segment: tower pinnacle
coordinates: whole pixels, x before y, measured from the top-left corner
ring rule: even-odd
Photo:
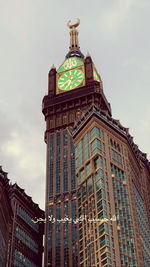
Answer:
[[[77,56],[81,58],[84,58],[84,55],[81,53],[79,45],[78,36],[78,31],[76,29],[80,23],[80,19],[78,18],[77,17],[77,22],[73,24],[70,24],[70,19],[67,24],[68,28],[70,28],[70,45],[68,55],[67,53],[66,58],[73,57],[73,56]]]

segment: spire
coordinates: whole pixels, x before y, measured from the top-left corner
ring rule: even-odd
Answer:
[[[90,53],[88,51],[86,57],[91,57]]]
[[[68,55],[67,53],[66,58],[72,57],[75,56],[82,58],[84,58],[84,55],[81,53],[79,45],[78,36],[78,31],[76,29],[80,23],[80,19],[78,18],[76,23],[71,25],[70,23],[70,19],[67,24],[68,28],[70,28],[70,45]]]
[[[51,68],[52,69],[56,69],[54,65],[54,63]]]

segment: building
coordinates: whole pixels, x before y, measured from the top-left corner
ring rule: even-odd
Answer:
[[[16,184],[12,185],[7,177],[7,173],[3,171],[0,165],[0,267],[15,267],[19,266],[36,267],[42,267],[43,245],[44,223],[45,218],[44,211],[41,210],[38,205],[33,202],[31,197],[30,197]]]
[[[77,230],[78,226],[70,223],[53,223],[50,221],[48,216],[53,216],[57,221],[66,216],[70,218],[74,218],[77,216],[76,211],[77,206],[76,197],[75,161],[75,152],[72,137],[70,133],[70,129],[86,110],[90,107],[92,103],[96,104],[98,108],[109,114],[111,114],[110,106],[106,99],[102,89],[102,83],[100,78],[97,73],[96,69],[92,62],[90,57],[86,57],[85,59],[79,48],[78,33],[75,28],[77,24],[75,25],[67,25],[71,28],[70,33],[70,49],[62,65],[61,65],[56,72],[54,65],[49,73],[48,95],[43,98],[42,109],[46,122],[45,141],[47,145],[47,167],[46,190],[46,221],[47,219],[45,234],[46,235],[44,248],[45,266],[78,266]],[[92,67],[93,66],[94,70],[91,74]]]
[[[150,215],[149,217],[150,208],[149,204],[150,200],[150,164],[144,155],[133,142],[133,138],[130,135],[128,129],[124,128],[119,122],[108,116],[94,106],[92,106],[74,128],[73,135],[75,147],[76,165],[76,171],[78,194],[78,214],[79,218],[84,214],[84,218],[79,222],[79,256],[80,266],[95,266],[99,267],[103,266],[116,267],[122,266],[143,267],[150,266]]]
[[[46,214],[44,260],[44,266],[58,267],[73,266],[112,266],[137,266],[141,267],[149,263],[149,234],[150,212],[148,204],[150,199],[149,195],[150,189],[150,167],[146,155],[142,153],[134,143],[127,129],[121,126],[120,122],[112,118],[111,108],[104,94],[102,81],[89,54],[85,58],[80,51],[77,28],[79,21],[73,25],[68,24],[70,31],[70,48],[62,65],[57,69],[53,66],[49,72],[48,83],[48,95],[44,96],[42,104],[42,111],[45,117],[46,124],[45,139],[47,146],[46,202]]]
[[[9,234],[11,222],[12,210],[9,199],[9,180],[7,177],[7,173],[3,171],[2,167],[0,165],[0,266],[6,267],[7,259],[7,255],[9,240]]]
[[[32,198],[27,195],[24,190],[20,188],[17,184],[9,185],[9,194],[11,205],[13,212],[10,236],[8,256],[9,260],[8,261],[8,267],[26,266],[29,267],[42,267],[43,242],[44,225],[43,220],[44,222],[44,212],[39,208],[38,204],[35,204],[32,200]],[[41,223],[37,221],[41,218]]]

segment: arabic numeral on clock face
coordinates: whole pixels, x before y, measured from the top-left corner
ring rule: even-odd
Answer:
[[[77,60],[75,59],[71,59],[71,58],[67,60],[66,60],[63,66],[65,70],[66,69],[71,69],[71,68],[76,66],[77,64]]]
[[[73,67],[77,66],[77,60],[76,59],[72,59],[72,65]]]

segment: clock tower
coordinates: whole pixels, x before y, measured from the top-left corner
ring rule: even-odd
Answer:
[[[48,94],[43,98],[42,107],[42,111],[44,115],[46,123],[45,140],[47,147],[47,160],[46,183],[46,198],[45,209],[46,215],[44,257],[44,267],[49,266],[53,267],[58,266],[66,267],[75,266],[79,266],[78,251],[79,253],[78,240],[78,223],[76,223],[78,217],[77,210],[77,196],[75,170],[75,150],[71,133],[72,127],[78,123],[78,121],[93,105],[105,115],[111,117],[111,110],[110,105],[104,95],[102,81],[89,54],[85,58],[80,50],[78,38],[78,33],[76,29],[80,22],[79,18],[76,24],[71,25],[69,20],[67,25],[70,29],[70,44],[69,51],[66,56],[64,61],[57,70],[53,65],[48,74]]]

